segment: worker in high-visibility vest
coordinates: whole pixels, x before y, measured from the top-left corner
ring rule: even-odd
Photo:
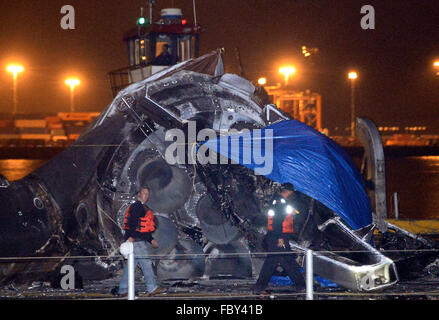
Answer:
[[[264,240],[268,254],[265,260],[254,288],[254,292],[258,293],[264,290],[277,266],[280,265],[294,283],[297,290],[303,290],[305,287],[305,282],[303,277],[300,272],[299,267],[296,261],[296,254],[292,252],[288,241],[294,233],[294,218],[299,212],[290,200],[294,193],[294,186],[290,183],[286,183],[281,186],[281,192],[275,195],[269,208],[267,213],[268,217],[267,233]],[[288,253],[283,255],[279,255],[282,252]]]
[[[145,203],[149,200],[150,190],[148,187],[142,187],[138,193],[137,197],[137,201],[130,205],[126,212],[123,227],[125,240],[133,243],[135,259],[135,266],[139,264],[143,273],[145,285],[148,294],[152,295],[164,292],[165,290],[157,285],[152,265],[152,260],[144,257],[149,255],[146,242],[149,242],[154,248],[158,248],[158,241],[151,236],[156,229],[156,225],[154,219],[154,215],[152,211]],[[124,269],[120,282],[118,291],[116,292],[115,287],[112,291],[113,294],[126,295],[128,291],[128,263]]]

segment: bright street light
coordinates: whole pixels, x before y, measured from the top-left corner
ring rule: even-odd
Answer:
[[[264,77],[262,77],[258,79],[258,84],[262,86],[266,84],[267,83],[267,79]]]
[[[7,71],[13,74],[13,114],[15,115],[17,112],[18,99],[17,92],[17,80],[18,74],[24,70],[23,66],[19,65],[8,65],[7,67]]]
[[[356,72],[349,72],[348,74],[348,78],[352,80],[358,79],[357,78],[358,76]]]
[[[355,136],[355,98],[354,100],[355,87],[354,85],[355,81],[358,77],[358,76],[357,72],[352,71],[348,73],[348,77],[351,81],[351,137],[354,138]]]
[[[436,75],[439,76],[439,60],[435,60],[433,63],[433,66],[436,70]]]
[[[70,86],[70,112],[74,112],[74,87],[80,84],[80,80],[76,78],[69,78],[65,80],[65,84]]]
[[[70,78],[65,80],[66,85],[70,85],[68,86],[74,87],[80,84],[80,80],[75,78]]]
[[[296,72],[296,68],[292,66],[284,66],[279,68],[279,72],[284,75],[285,81],[285,85],[288,85],[288,80],[290,75],[294,74]]]
[[[18,65],[10,65],[8,66],[7,67],[7,71],[13,73],[15,77],[19,72],[21,72],[25,69],[22,66]]]

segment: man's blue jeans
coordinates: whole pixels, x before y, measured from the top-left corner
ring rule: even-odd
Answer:
[[[151,259],[143,258],[136,258],[142,256],[146,256],[149,254],[148,252],[146,243],[143,241],[137,241],[133,243],[135,259],[135,269],[139,263],[143,274],[144,280],[146,288],[148,293],[152,292],[158,287],[155,280],[155,276],[152,267],[152,263]],[[124,294],[128,292],[128,262],[126,262],[124,270],[120,281],[118,293],[120,294]]]

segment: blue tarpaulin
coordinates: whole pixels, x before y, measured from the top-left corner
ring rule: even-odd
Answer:
[[[274,285],[279,286],[288,286],[294,284],[294,282],[288,277],[290,276],[274,276],[274,275],[270,278],[270,282]],[[317,275],[314,275],[314,279],[318,282],[321,287],[338,287],[338,285],[337,284],[330,281]],[[302,269],[301,267],[299,272],[304,273],[303,267]]]
[[[363,179],[358,169],[344,150],[332,140],[304,123],[294,120],[285,120],[260,129],[255,129],[246,133],[232,134],[209,140],[204,145],[222,155],[268,178],[279,183],[292,183],[297,190],[319,201],[338,215],[354,230],[364,227],[372,223],[372,212],[369,199],[365,191]]]

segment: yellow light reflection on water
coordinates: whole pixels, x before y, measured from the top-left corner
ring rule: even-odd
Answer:
[[[427,162],[428,166],[439,167],[439,156],[418,156],[420,157],[415,157],[421,160]]]
[[[46,160],[26,159],[0,159],[0,172],[4,177],[10,181],[18,180],[26,176],[38,168],[46,162]]]

